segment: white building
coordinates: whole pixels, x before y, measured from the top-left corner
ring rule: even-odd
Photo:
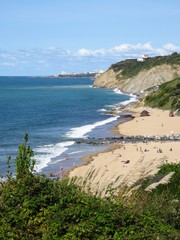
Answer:
[[[145,54],[143,55],[139,58],[136,60],[139,62],[143,62],[148,58],[148,54]]]

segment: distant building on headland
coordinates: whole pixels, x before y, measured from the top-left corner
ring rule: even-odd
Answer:
[[[64,71],[57,75],[55,76],[60,78],[75,77],[85,77],[94,78],[98,76],[102,73],[105,72],[101,70],[99,71],[88,72],[78,73],[68,73],[64,72]]]
[[[148,54],[145,54],[143,55],[139,58],[136,60],[139,62],[143,62],[148,58]]]

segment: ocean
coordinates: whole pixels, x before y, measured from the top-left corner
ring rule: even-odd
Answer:
[[[122,117],[107,114],[107,110],[125,102],[134,101],[134,97],[123,94],[114,89],[92,88],[93,82],[91,78],[60,78],[26,77],[0,77],[0,169],[0,176],[4,175],[7,170],[7,157],[11,155],[11,163],[12,167],[11,171],[14,172],[15,168],[14,160],[18,152],[18,146],[23,142],[24,134],[28,133],[29,139],[29,143],[35,154],[36,165],[35,168],[37,172],[46,174],[57,173],[62,169],[66,169],[82,162],[81,157],[91,153],[99,151],[105,148],[105,146],[87,145],[82,145],[75,143],[79,139],[90,137],[106,137],[112,135],[111,128],[118,122],[122,120]]]

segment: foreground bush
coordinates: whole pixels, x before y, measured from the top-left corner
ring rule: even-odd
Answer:
[[[27,135],[24,144],[19,147],[19,154],[16,159],[17,169],[16,178],[12,178],[8,173],[8,180],[1,184],[0,193],[0,239],[42,239],[46,240],[67,239],[71,240],[96,239],[106,240],[115,239],[139,239],[178,239],[178,230],[175,225],[167,221],[168,216],[161,215],[152,207],[153,199],[158,197],[156,193],[154,198],[151,195],[151,203],[147,201],[148,205],[145,206],[140,200],[138,206],[136,200],[130,204],[123,204],[120,198],[111,197],[102,199],[85,193],[71,181],[70,185],[67,180],[59,181],[52,180],[42,176],[33,174],[33,169],[34,163],[31,159],[33,153],[27,144]],[[145,196],[142,194],[139,200]]]

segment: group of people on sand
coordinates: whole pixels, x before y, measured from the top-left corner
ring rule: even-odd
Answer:
[[[144,149],[140,146],[139,148],[137,145],[136,150],[136,151],[140,151],[141,153],[148,152],[149,152],[149,149],[145,148]],[[158,146],[158,148],[155,146],[154,145],[155,150],[157,148],[157,154],[158,153],[163,153],[163,152],[162,148],[159,148]],[[130,163],[130,160],[121,160],[121,163],[122,161],[125,165],[126,164]],[[122,155],[120,154],[119,153],[118,157],[122,158]],[[170,147],[169,151],[172,151],[172,147]],[[142,143],[146,143],[148,142],[144,142]],[[122,148],[125,149],[125,147]],[[123,166],[125,166],[124,164]]]

